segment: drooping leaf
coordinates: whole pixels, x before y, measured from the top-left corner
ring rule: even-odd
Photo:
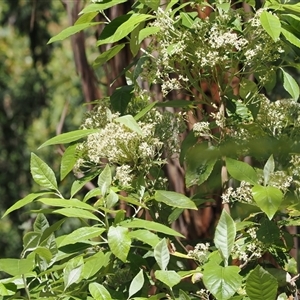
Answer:
[[[121,124],[126,126],[126,127],[142,136],[143,136],[143,133],[140,127],[132,115],[125,115],[120,117],[119,117],[115,119],[115,122],[117,122]]]
[[[66,133],[61,134],[54,137],[50,139],[41,145],[38,149],[40,149],[46,146],[53,145],[61,144],[65,144],[73,142],[78,140],[82,138],[87,136],[87,135],[99,132],[99,130],[97,129],[84,129],[82,130],[77,130]]]
[[[247,278],[246,283],[246,291],[251,300],[261,299],[268,300],[274,300],[276,296],[277,292],[278,285],[277,281],[274,276],[273,276],[265,270],[259,265],[257,265]]]
[[[295,79],[289,74],[281,68],[281,70],[283,74],[283,85],[285,90],[291,95],[294,100],[298,100],[300,92],[299,86]]]
[[[31,153],[30,168],[32,176],[35,182],[41,186],[52,190],[56,190],[58,189],[56,180],[55,175],[51,168],[43,161],[36,155],[33,153]]]
[[[270,186],[261,186],[257,185],[252,188],[253,197],[257,205],[268,217],[271,220],[279,208],[283,200],[283,193],[277,188]]]
[[[236,233],[236,228],[235,223],[231,217],[226,211],[227,210],[223,209],[220,219],[216,228],[216,230],[214,238],[214,242],[217,248],[222,254],[227,264],[228,258],[230,257],[234,244]]]
[[[79,32],[87,28],[95,26],[100,24],[103,22],[88,22],[90,23],[86,23],[74,25],[67,28],[63,30],[58,34],[51,38],[48,43],[49,44],[54,42],[63,40],[74,34]]]
[[[76,153],[76,149],[77,145],[75,144],[71,145],[65,150],[61,160],[60,175],[60,179],[62,180],[72,171],[77,160],[75,153]]]
[[[242,284],[242,276],[239,276],[240,268],[236,266],[229,266],[225,267],[218,265],[214,263],[210,263],[204,268],[203,275],[203,282],[206,288],[214,295],[216,299],[221,300],[226,300],[231,298],[238,290]],[[256,298],[258,299],[263,299],[265,298]]]
[[[154,257],[161,270],[165,271],[170,260],[170,255],[167,243],[165,238],[164,238],[155,246],[154,251]]]
[[[101,53],[95,60],[93,63],[93,66],[97,66],[97,67],[101,66],[108,61],[118,54],[125,46],[125,44],[123,43],[121,44],[119,44],[112,47],[106,51]]]
[[[60,247],[70,244],[74,244],[78,242],[87,242],[91,239],[97,237],[99,237],[105,230],[104,228],[90,227],[82,227],[78,229],[77,229],[74,231],[65,236],[65,238],[60,242],[61,243],[57,246]]]
[[[120,225],[124,226],[122,227],[133,228],[143,228],[148,230],[152,230],[154,231],[163,233],[169,235],[181,237],[185,237],[184,236],[172,229],[162,224],[151,221],[139,219],[135,219],[131,220],[126,220],[121,222]]]
[[[89,284],[89,290],[94,300],[109,300],[113,299],[107,289],[102,285],[96,282],[93,282]]]
[[[166,204],[166,205],[178,208],[191,209],[197,210],[197,208],[194,202],[184,195],[176,192],[170,191],[161,190],[157,190],[154,197],[157,202],[161,202]]]
[[[128,229],[124,227],[120,226],[115,227],[111,226],[108,231],[108,243],[111,250],[113,254],[121,260],[121,261],[126,262],[127,256],[129,252],[131,244],[131,238],[130,238]]]
[[[244,181],[248,182],[252,184],[257,184],[258,180],[258,179],[257,175],[255,171],[251,166],[244,162],[238,161],[227,157],[226,160],[226,165],[228,173],[235,179],[239,180],[240,181]]]
[[[132,239],[136,239],[142,241],[142,242],[151,246],[154,248],[159,242],[160,241],[158,236],[150,231],[148,230],[138,229],[140,230],[135,230],[130,232],[129,234]]]
[[[139,44],[146,38],[157,33],[161,30],[161,28],[153,26],[151,27],[147,27],[140,30],[139,33],[138,40]]]
[[[261,24],[266,31],[272,38],[275,42],[278,40],[281,32],[281,24],[279,18],[271,13],[267,11],[263,11],[260,16],[260,18]]]
[[[160,281],[162,282],[170,288],[171,288],[176,285],[181,281],[181,276],[179,275],[174,271],[168,271],[158,270],[156,271],[155,272],[155,278]]]
[[[144,279],[143,270],[141,269],[137,275],[133,278],[129,287],[129,294],[128,299],[130,298],[140,290],[141,290],[144,284]]]
[[[263,170],[264,178],[264,186],[268,185],[270,179],[270,175],[273,173],[274,173],[275,168],[275,164],[274,160],[273,155],[271,155],[265,165]]]
[[[64,290],[65,290],[72,284],[77,282],[80,278],[80,277],[83,267],[84,262],[82,256],[78,256],[80,257],[76,257],[69,261],[64,269]]]
[[[32,257],[28,257],[25,259],[18,259],[10,258],[0,259],[0,271],[8,274],[12,276],[16,276],[20,275],[25,274],[33,270],[34,266],[34,261]]]
[[[107,163],[105,167],[103,170],[100,174],[98,178],[98,186],[100,189],[103,197],[104,196],[108,193],[112,180],[112,176],[110,167]]]

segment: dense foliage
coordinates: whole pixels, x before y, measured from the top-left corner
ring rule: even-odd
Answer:
[[[270,0],[258,8],[253,1],[239,1],[182,2],[174,0],[162,5],[157,1],[137,1],[128,13],[110,20],[104,11],[125,1],[114,1],[95,1],[84,8],[75,24],[52,38],[51,43],[68,37],[80,31],[100,24],[98,15],[104,16],[105,24],[96,46],[107,45],[107,50],[99,55],[94,62],[95,66],[104,64],[128,46],[134,61],[123,71],[128,84],[117,89],[109,98],[96,101],[93,110],[87,113],[80,129],[56,136],[42,144],[40,148],[63,144],[67,145],[60,164],[60,180],[62,185],[68,176],[74,178],[70,192],[61,189],[53,170],[35,154],[31,153],[30,168],[33,179],[41,188],[18,201],[5,212],[4,217],[30,203],[35,203],[38,209],[30,211],[36,215],[32,230],[23,236],[23,249],[20,259],[0,259],[0,270],[8,274],[7,278],[0,280],[0,293],[3,299],[186,299],[283,300],[297,295],[297,261],[289,254],[294,245],[294,236],[286,229],[299,224],[300,161],[299,150],[299,86],[290,72],[299,68],[297,57],[300,46],[300,5]],[[211,239],[199,241],[192,247],[185,242],[184,236],[170,227],[186,210],[196,210],[217,200],[223,208]],[[169,159],[178,159],[185,171],[185,185],[191,192],[192,198],[170,190],[164,171]],[[272,102],[265,95],[272,92],[276,85],[282,85],[291,98]],[[78,228],[69,234],[59,235],[60,227],[71,219],[78,219]],[[162,102],[150,87],[160,86],[163,97]],[[49,225],[48,218],[51,214],[59,217],[56,222]],[[80,192],[87,184],[91,188],[83,197]],[[178,113],[168,112],[169,107],[176,108]],[[251,166],[243,160],[250,157],[252,161]],[[221,190],[220,200],[214,196]],[[193,129],[186,135],[186,127]],[[144,89],[145,81],[150,89]]]

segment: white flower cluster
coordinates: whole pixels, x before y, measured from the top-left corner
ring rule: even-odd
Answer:
[[[208,243],[199,243],[195,246],[194,250],[190,250],[188,253],[188,256],[193,258],[201,264],[203,264],[207,261],[209,253],[210,253],[209,250],[210,244]]]
[[[211,134],[209,126],[209,122],[201,121],[203,122],[198,122],[193,125],[193,129],[195,136],[200,137],[207,137],[211,136]]]
[[[210,298],[210,294],[209,290],[205,289],[202,289],[196,292],[197,296],[199,296],[201,300],[209,300]]]
[[[296,154],[295,154],[291,156],[290,163],[291,167],[289,169],[292,175],[295,176],[299,177],[300,175],[300,155]]]
[[[233,187],[229,187],[221,196],[223,204],[226,203],[236,202],[247,203],[253,203],[252,188],[251,184],[245,181],[241,181],[240,185],[238,188],[234,189]]]

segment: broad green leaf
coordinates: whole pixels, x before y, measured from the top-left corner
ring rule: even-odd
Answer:
[[[151,26],[153,27],[148,27],[141,29],[139,33],[138,40],[139,44],[146,38],[157,33],[161,30],[159,27]]]
[[[59,214],[63,215],[67,217],[71,217],[83,219],[90,219],[98,221],[100,219],[90,212],[82,209],[74,208],[61,208],[63,209],[58,209],[53,211],[53,213]]]
[[[128,298],[130,298],[140,290],[141,290],[144,284],[144,279],[143,270],[141,269],[137,275],[133,278],[129,287],[129,294]]]
[[[239,180],[240,181],[244,181],[248,182],[252,184],[257,184],[258,180],[258,179],[257,175],[255,171],[251,166],[244,162],[238,161],[227,157],[226,160],[226,165],[228,173],[235,179]]]
[[[170,260],[170,255],[167,243],[165,238],[164,238],[155,246],[154,251],[154,257],[161,270],[165,271]]]
[[[77,160],[77,158],[75,154],[76,152],[77,144],[72,144],[74,145],[70,145],[65,151],[63,155],[61,160],[60,175],[60,179],[62,180],[72,171],[75,164]]]
[[[41,237],[41,233],[39,232],[27,232],[23,237],[23,242],[24,252],[29,251],[31,251],[38,247],[38,246],[40,242]]]
[[[144,243],[149,245],[153,248],[160,242],[159,237],[155,234],[148,230],[145,230],[141,229],[139,230],[135,230],[130,232],[129,234],[132,239],[136,239],[141,241]]]
[[[101,195],[101,191],[100,188],[95,188],[91,190],[90,190],[85,196],[83,200],[83,202],[87,202],[89,199],[100,196]]]
[[[63,271],[64,273],[64,290],[66,290],[71,284],[76,283],[79,279],[80,281],[80,276],[82,271],[84,262],[83,263],[83,259],[80,255],[79,257],[76,257],[68,262],[66,266]]]
[[[120,226],[115,227],[111,226],[108,231],[108,243],[111,250],[113,254],[121,260],[121,261],[126,262],[127,256],[129,252],[131,244],[131,240],[128,229],[124,227]]]
[[[91,239],[94,238],[99,237],[105,230],[104,228],[90,227],[82,227],[78,229],[77,229],[74,231],[65,236],[66,237],[62,240],[58,246],[61,247],[70,244],[74,244],[78,242],[86,242]]]
[[[275,164],[274,160],[273,155],[271,155],[265,165],[263,170],[264,178],[264,186],[268,185],[270,179],[270,175],[275,172]]]
[[[252,188],[253,197],[257,205],[268,217],[271,220],[279,208],[283,200],[283,193],[278,189],[274,187],[270,186],[265,186],[267,187],[257,185]]]
[[[87,135],[99,132],[99,130],[97,129],[83,129],[81,130],[72,131],[70,132],[61,134],[54,137],[50,139],[41,145],[38,149],[40,149],[46,146],[53,145],[61,144],[65,144],[73,142],[78,140],[82,138],[87,136]]]
[[[171,288],[181,282],[181,276],[179,275],[174,271],[168,271],[158,270],[156,271],[155,272],[155,278],[160,281],[162,282],[170,288]]]
[[[93,282],[89,284],[89,290],[94,300],[111,300],[112,298],[110,294],[106,288],[102,285],[96,282]]]
[[[134,119],[137,121],[149,112],[157,103],[157,101],[155,101],[153,102],[148,105],[143,109],[136,115],[135,115]]]
[[[104,196],[108,193],[110,186],[112,182],[112,177],[111,170],[109,164],[106,164],[105,168],[103,170],[100,174],[98,178],[98,187],[100,188],[102,195],[103,196]]]
[[[12,276],[16,276],[28,273],[32,271],[34,267],[34,260],[30,257],[25,258],[27,259],[13,259],[15,258],[0,259],[0,271],[8,274]]]
[[[103,267],[105,268],[109,264],[111,255],[111,252],[107,252],[105,255],[104,252],[97,252],[97,253],[87,259],[85,262],[82,273],[82,278],[87,279],[93,276],[97,273],[98,273],[101,268]]]
[[[50,198],[43,198],[36,200],[44,204],[55,207],[64,207],[69,208],[67,207],[79,208],[87,210],[96,211],[96,209],[92,206],[79,200],[75,199],[68,199]]]
[[[181,237],[185,237],[184,236],[172,229],[162,224],[151,221],[138,219],[135,219],[131,220],[127,220],[120,223],[123,227],[132,228],[143,228],[148,230],[152,230],[154,231],[163,233],[169,235]]]
[[[3,218],[7,215],[13,211],[14,211],[21,208],[26,205],[32,202],[37,198],[44,195],[49,194],[53,194],[48,191],[45,192],[41,191],[43,192],[38,192],[29,194],[25,197],[22,199],[21,199],[18,201],[8,209],[2,217]]]
[[[234,245],[234,244],[236,233],[236,228],[235,223],[231,217],[226,211],[227,210],[223,209],[220,219],[216,228],[215,236],[214,237],[214,241],[215,245],[217,248],[222,254],[226,262],[226,266]]]
[[[116,89],[110,97],[110,102],[112,106],[113,109],[117,111],[122,115],[124,114],[127,108],[127,107],[133,96],[134,86],[132,85],[125,85],[127,86],[123,86],[116,88]]]
[[[293,77],[281,68],[281,70],[283,74],[283,85],[285,90],[291,95],[294,100],[298,100],[300,92],[298,83],[296,81]]]
[[[277,292],[278,285],[277,281],[274,276],[273,276],[265,270],[259,265],[258,264],[252,272],[251,272],[247,278],[246,283],[246,291],[251,300],[261,299],[268,300],[274,300],[276,296]]]
[[[31,155],[30,168],[32,176],[35,182],[41,186],[47,188],[54,190],[58,190],[57,183],[54,172],[53,172],[51,168],[36,155],[32,152]]]
[[[184,12],[180,12],[180,16],[183,27],[184,26],[188,28],[191,28],[195,22],[194,21],[197,16],[198,18],[198,13],[196,12],[188,12],[190,13]]]
[[[16,292],[17,288],[15,284],[10,283],[6,284],[4,284],[0,282],[0,295],[3,296],[12,296],[16,294]],[[13,299],[12,297],[11,299]]]
[[[90,4],[83,9],[79,14],[84,14],[92,12],[99,12],[103,10],[107,9],[116,5],[119,4],[126,2],[128,0],[103,0],[102,2]]]
[[[51,260],[53,256],[50,250],[51,249],[49,249],[45,247],[40,246],[36,248],[33,252],[39,256],[47,261],[48,264]]]
[[[124,115],[126,116],[122,116],[115,119],[115,121],[125,126],[131,130],[137,133],[142,136],[143,136],[143,133],[140,127],[132,115]]]
[[[49,44],[54,42],[63,40],[74,34],[79,32],[87,28],[101,24],[103,22],[88,22],[90,23],[86,23],[74,25],[67,28],[63,30],[58,34],[50,39],[48,43]]]
[[[102,65],[111,59],[119,53],[125,46],[124,42],[123,44],[119,44],[112,47],[106,51],[101,53],[95,60],[93,63],[93,66],[98,66],[98,67]]]
[[[153,18],[155,17],[150,15],[144,14],[132,14],[130,15],[124,15],[116,18],[104,28],[99,38],[97,45],[98,46],[105,44],[112,43],[116,42],[122,39],[132,32],[140,23]]]
[[[288,41],[295,46],[299,48],[300,48],[300,41],[295,35],[283,28],[282,27],[281,31],[284,36],[287,40]]]
[[[203,282],[206,288],[213,294],[216,299],[221,300],[225,300],[229,299],[238,291],[242,284],[242,276],[239,276],[240,268],[236,266],[229,266],[225,267],[218,265],[214,263],[208,263],[204,269],[203,274]],[[263,298],[256,298],[256,300],[261,299],[265,299]]]
[[[260,16],[261,25],[262,25],[265,30],[272,38],[275,42],[278,40],[281,32],[281,24],[279,18],[271,13],[267,11],[263,11]]]
[[[184,195],[176,192],[170,191],[161,190],[157,190],[154,197],[157,202],[161,202],[166,204],[166,205],[178,208],[191,209],[197,210],[197,208],[194,202]]]
[[[96,16],[98,15],[98,12],[90,12],[85,14],[84,14],[79,17],[74,24],[75,25],[77,25],[91,22],[95,17]]]
[[[118,201],[119,199],[118,194],[117,194],[112,190],[110,190],[110,191],[105,200],[106,200],[106,208],[110,209],[113,208]]]
[[[256,233],[257,237],[257,239],[267,246],[268,245],[273,246],[282,244],[281,236],[279,227],[272,221],[266,219],[260,224],[259,228]]]
[[[34,231],[37,232],[43,233],[49,226],[48,220],[46,218],[43,214],[38,214],[35,220],[34,225]]]

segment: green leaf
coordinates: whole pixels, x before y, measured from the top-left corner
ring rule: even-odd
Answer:
[[[121,44],[119,44],[112,47],[106,51],[101,53],[95,60],[93,63],[93,66],[98,66],[98,67],[102,65],[111,59],[115,56],[125,47],[125,43]]]
[[[141,290],[144,284],[144,279],[143,272],[142,268],[137,275],[133,278],[129,287],[129,294],[128,299],[132,297],[132,295],[136,294],[139,290]]]
[[[111,226],[108,231],[108,243],[111,250],[113,254],[121,260],[121,261],[126,262],[127,256],[129,252],[131,244],[131,240],[128,229],[124,227],[120,226],[115,227]]]
[[[299,88],[299,86],[295,79],[289,74],[281,68],[281,70],[283,74],[283,86],[286,91],[291,95],[294,100],[298,100],[300,91]]]
[[[102,2],[90,4],[83,9],[79,14],[84,14],[92,12],[99,12],[103,10],[107,9],[116,5],[119,4],[126,2],[128,0],[103,0]]]
[[[31,157],[30,166],[32,176],[35,182],[41,186],[47,188],[58,191],[57,183],[54,172],[53,172],[51,168],[36,155],[33,153],[31,153]]]
[[[154,231],[163,233],[169,235],[181,237],[185,237],[183,235],[168,227],[162,224],[152,221],[137,219],[133,219],[131,220],[127,220],[120,223],[123,227],[132,228],[143,228],[148,230],[152,230]]]
[[[5,213],[2,217],[3,218],[13,211],[14,211],[21,208],[26,205],[32,202],[37,198],[46,194],[50,194],[49,193],[48,191],[44,192],[38,192],[29,194],[25,197],[24,198],[19,200],[13,205],[8,209],[7,209]]]
[[[155,278],[160,281],[162,282],[170,288],[171,288],[181,282],[181,276],[179,275],[174,271],[168,271],[158,270],[156,271],[155,272]]]
[[[138,38],[138,42],[139,44],[146,38],[157,33],[161,30],[160,27],[157,27],[153,26],[151,27],[147,27],[140,30]]]
[[[16,276],[20,275],[25,274],[32,271],[34,267],[34,260],[30,257],[29,257],[25,259],[10,259],[12,258],[4,259],[0,259],[0,271],[4,272],[12,276]]]
[[[75,283],[80,280],[80,278],[83,267],[84,261],[83,263],[83,259],[80,255],[80,257],[76,257],[69,261],[64,269],[64,286],[65,286],[64,290],[66,290],[71,284]]]
[[[100,188],[102,196],[105,196],[108,192],[112,182],[112,176],[110,167],[107,163],[105,167],[103,170],[100,174],[98,180],[98,187]]]
[[[132,52],[133,57],[135,57],[138,53],[140,49],[140,44],[138,38],[140,30],[144,27],[144,21],[134,28],[135,29],[131,32],[130,37],[130,43],[129,43],[131,54]]]
[[[278,40],[281,32],[281,24],[279,18],[271,13],[267,11],[263,11],[260,16],[261,25],[262,25],[265,30],[272,38],[275,42]]]
[[[178,300],[191,300],[191,299],[183,290],[179,290],[179,296]]]
[[[62,240],[61,240],[59,245],[57,246],[60,247],[70,244],[74,244],[78,242],[89,242],[87,241],[93,238],[99,237],[105,230],[104,228],[90,227],[82,227],[78,229],[65,236],[66,237]]]
[[[267,187],[257,185],[252,188],[252,191],[254,200],[259,208],[267,215],[270,220],[271,220],[279,208],[283,200],[283,193],[278,189],[274,187],[270,186],[265,186]]]
[[[238,161],[227,157],[226,160],[226,165],[228,173],[235,179],[239,180],[240,181],[244,181],[248,182],[252,184],[257,184],[258,180],[258,179],[257,175],[255,171],[251,166],[244,162]]]
[[[66,133],[61,134],[54,137],[50,139],[41,145],[38,149],[40,149],[46,146],[53,145],[61,144],[65,144],[73,142],[78,140],[82,138],[87,136],[87,135],[99,132],[99,130],[97,129],[82,129],[84,130],[79,130],[73,131]]]
[[[226,266],[234,245],[234,244],[236,233],[236,228],[235,223],[231,217],[226,211],[227,210],[223,209],[220,219],[216,228],[215,236],[214,237],[214,241],[215,245],[217,248],[222,254],[226,262]]]
[[[37,248],[40,242],[41,237],[41,233],[39,232],[27,232],[23,237],[23,241],[24,253],[27,251],[31,251]]]
[[[101,195],[101,191],[100,188],[95,188],[91,190],[90,190],[85,196],[83,200],[83,202],[87,202],[89,199],[100,196]]]
[[[73,182],[71,189],[71,198],[73,198],[73,197],[78,191],[82,189],[85,184],[89,182],[96,177],[99,173],[95,172],[96,173],[88,174],[78,179]]]
[[[274,245],[278,245],[282,244],[279,227],[272,221],[265,219],[260,225],[260,226],[256,233],[257,237],[257,239],[267,246],[268,245],[272,246]]]
[[[155,246],[154,251],[154,257],[161,270],[165,271],[170,260],[170,255],[167,243],[165,238],[164,238]]]
[[[299,39],[293,34],[289,31],[285,30],[287,29],[282,28],[281,31],[282,33],[286,39],[288,41],[295,46],[299,48],[300,48],[300,39]]]
[[[119,117],[114,120],[115,121],[125,126],[134,132],[138,133],[139,135],[143,136],[143,133],[140,127],[132,115],[127,115]]]
[[[270,175],[275,172],[275,164],[274,160],[273,155],[271,155],[265,165],[263,170],[264,178],[264,186],[268,185],[270,179]]]
[[[43,233],[49,226],[48,220],[46,218],[43,214],[38,214],[35,220],[34,225],[34,231],[37,232]]]
[[[143,109],[136,115],[135,115],[134,119],[137,121],[150,111],[157,103],[157,101],[156,101],[154,102],[153,102],[148,105]]]
[[[112,298],[110,294],[106,288],[102,285],[96,282],[93,282],[89,284],[89,290],[94,300],[111,300]]]
[[[111,253],[112,252],[107,252],[105,255],[104,252],[97,252],[97,253],[87,259],[85,262],[82,274],[82,278],[86,279],[90,278],[100,271],[99,270],[103,267],[105,267],[109,264]]]
[[[33,252],[39,256],[41,258],[45,260],[46,260],[47,263],[49,263],[53,257],[52,253],[49,248],[44,247],[40,246],[35,249],[34,250]]]
[[[100,35],[99,40],[97,44],[97,46],[104,45],[102,44],[114,43],[124,38],[125,37],[135,29],[140,23],[153,18],[155,17],[150,15],[144,14],[132,14],[130,15],[125,15],[115,18],[112,22],[107,25],[106,25],[104,29]]]
[[[225,267],[218,265],[214,263],[208,263],[204,269],[203,274],[203,282],[206,288],[219,300],[226,300],[231,298],[238,290],[242,284],[242,278],[239,274],[240,268],[236,266],[229,266]],[[263,298],[256,298],[256,300],[261,299],[265,299]]]
[[[61,208],[63,209],[58,209],[53,211],[53,213],[59,214],[63,215],[67,217],[71,217],[83,219],[90,219],[98,221],[100,219],[90,212],[82,209],[74,208]]]
[[[37,200],[38,201],[44,204],[55,207],[71,207],[89,210],[94,211],[96,211],[96,209],[92,206],[77,199],[69,199],[51,198],[42,198]]]
[[[106,208],[110,209],[113,208],[118,201],[119,199],[118,194],[117,194],[112,190],[110,190],[110,191],[105,200],[106,200]]]
[[[278,285],[277,281],[274,276],[273,276],[261,267],[262,266],[257,265],[255,269],[251,272],[247,278],[246,283],[246,291],[251,300],[261,299],[268,300],[274,300],[276,296],[277,292]]]
[[[155,234],[148,230],[145,230],[141,229],[139,230],[135,230],[130,232],[129,234],[131,238],[132,239],[136,239],[141,241],[144,243],[149,245],[153,248],[160,242],[159,237]]]
[[[49,44],[54,42],[63,40],[74,34],[79,32],[87,28],[101,24],[103,22],[88,22],[90,23],[86,23],[74,25],[67,28],[63,30],[58,34],[50,39],[48,43]]]
[[[98,12],[91,12],[80,16],[76,21],[74,24],[75,25],[77,25],[91,22],[98,14]]]
[[[141,0],[140,2],[144,4],[149,7],[155,11],[157,10],[160,4],[160,1],[158,0]]]
[[[75,154],[76,152],[77,144],[73,144],[68,147],[63,154],[61,161],[60,173],[60,177],[62,181],[72,170],[77,160],[77,158]]]
[[[176,192],[170,191],[161,190],[157,190],[154,197],[157,202],[161,202],[166,204],[166,205],[178,208],[191,209],[197,210],[197,208],[194,202],[184,195]]]

